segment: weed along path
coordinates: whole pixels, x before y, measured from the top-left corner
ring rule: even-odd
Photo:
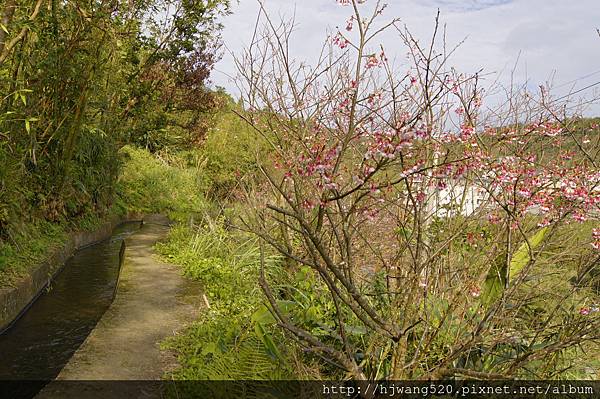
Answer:
[[[90,383],[88,395],[81,391],[81,385],[64,383],[59,380],[160,380],[164,373],[175,366],[175,359],[168,353],[161,351],[159,347],[160,342],[175,333],[194,319],[202,304],[200,288],[197,284],[184,278],[177,267],[160,261],[154,256],[153,245],[159,240],[165,238],[169,230],[167,218],[158,216],[146,217],[142,228],[126,240],[125,258],[120,276],[116,297],[93,331],[53,382],[47,385],[39,394],[38,398],[89,397],[111,397],[102,389],[111,389],[110,384]]]

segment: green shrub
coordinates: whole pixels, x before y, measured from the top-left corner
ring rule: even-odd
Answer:
[[[208,299],[210,306],[197,321],[182,334],[166,342],[164,346],[178,352],[181,367],[172,374],[170,378],[186,380],[255,380],[288,379],[293,377],[289,346],[286,350],[285,337],[272,326],[260,325],[254,314],[261,309],[263,298],[257,283],[260,263],[260,256],[256,241],[241,234],[235,234],[225,229],[219,220],[197,229],[179,225],[172,229],[166,242],[157,244],[158,252],[170,262],[181,265],[185,275],[201,282]],[[266,260],[275,264],[280,261],[276,258],[270,257]]]
[[[246,181],[258,172],[257,159],[261,159],[268,155],[269,147],[265,140],[261,140],[248,124],[231,110],[238,107],[234,104],[230,104],[230,110],[220,116],[214,128],[210,130],[203,145],[203,152],[206,158],[206,168],[207,178],[211,182],[210,193],[214,198],[221,198],[225,197],[234,190],[246,179]]]
[[[71,163],[62,166],[68,169],[68,173],[61,175],[52,172],[52,166],[45,157],[35,162],[27,157],[21,159],[13,146],[0,141],[0,286],[11,284],[26,273],[29,268],[38,264],[44,260],[52,249],[63,244],[68,231],[72,229],[93,230],[100,225],[111,204],[118,167],[115,145],[101,130],[84,128],[81,133]]]
[[[149,213],[166,213],[175,220],[183,220],[187,215],[201,213],[205,210],[206,205],[203,199],[203,178],[198,168],[183,168],[171,165],[167,162],[151,154],[147,150],[139,149],[127,145],[120,152],[123,162],[123,170],[117,185],[117,208],[134,212]]]
[[[14,228],[20,217],[20,213],[25,210],[21,208],[25,201],[27,190],[27,184],[23,184],[23,166],[11,153],[9,147],[0,141],[0,242],[9,239]]]
[[[49,251],[63,245],[67,237],[64,224],[57,224],[42,220],[38,220],[33,223],[25,224],[18,232],[13,235],[10,243],[6,242],[0,242],[0,287],[10,285],[17,279],[22,276],[32,265],[37,265],[45,259]]]

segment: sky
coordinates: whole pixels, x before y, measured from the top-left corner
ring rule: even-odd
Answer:
[[[600,36],[596,30],[600,25],[600,0],[387,0],[388,6],[382,17],[382,21],[398,18],[416,37],[425,42],[429,40],[433,31],[436,12],[440,10],[440,23],[445,24],[448,47],[463,42],[449,63],[462,72],[471,73],[481,70],[490,73],[488,81],[497,80],[508,85],[514,68],[514,81],[533,89],[552,81],[555,97],[600,82]],[[274,19],[295,16],[296,26],[291,49],[293,58],[310,62],[330,32],[338,26],[344,28],[352,8],[337,4],[336,0],[264,0],[266,9]],[[223,39],[225,51],[212,76],[213,85],[223,87],[234,96],[238,94],[230,77],[236,74],[233,57],[249,44],[259,10],[258,0],[241,0],[233,6],[233,13],[224,19]],[[388,58],[402,58],[406,53],[406,49],[396,44],[392,35],[383,38]],[[589,98],[600,95],[600,84],[578,94]],[[593,105],[585,113],[600,116],[600,106]],[[367,4],[376,0],[367,0]]]

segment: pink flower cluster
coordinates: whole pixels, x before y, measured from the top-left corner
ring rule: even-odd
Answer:
[[[582,167],[565,168],[559,163],[541,168],[535,164],[535,157],[525,161],[521,158],[512,157],[501,159],[490,165],[483,165],[483,170],[489,170],[488,174],[491,179],[491,187],[499,199],[503,200],[505,205],[511,206],[517,214],[522,214],[527,211],[533,211],[546,217],[540,225],[547,225],[552,220],[556,220],[569,213],[572,220],[579,222],[585,221],[592,210],[600,204],[600,191],[596,189],[598,179],[595,172]]]
[[[494,223],[504,218],[498,215],[507,210],[515,220],[532,212],[540,216],[540,226],[546,226],[558,221],[585,222],[600,208],[600,173],[574,155],[572,146],[564,145],[570,137],[560,124],[543,121],[542,116],[537,123],[500,128],[480,127],[477,120],[482,98],[478,90],[466,102],[450,101],[449,106],[459,116],[450,115],[453,124],[429,121],[426,125],[419,103],[410,100],[416,93],[420,96],[422,72],[417,65],[394,90],[405,90],[407,100],[372,77],[378,74],[368,70],[384,66],[387,60],[384,50],[354,61],[363,67],[357,78],[346,69],[332,86],[316,88],[312,95],[318,114],[311,119],[319,126],[308,129],[307,135],[302,128],[287,159],[281,161],[284,177],[291,184],[301,181],[306,187],[302,208],[311,209],[332,197],[330,191],[365,194],[365,202],[356,207],[367,219],[374,219],[389,200],[386,183],[403,178],[417,203],[425,204],[431,197],[432,187],[442,191],[453,181],[476,182],[498,206],[497,212],[490,212],[490,221]],[[468,77],[455,75],[438,82],[449,98],[469,92]],[[342,49],[353,46],[343,33],[338,31],[332,38],[332,44]],[[600,251],[600,229],[594,229],[592,246]],[[345,30],[351,32],[359,21],[353,16],[346,20]],[[352,5],[352,0],[336,0],[339,5]],[[550,157],[546,148],[555,150]]]
[[[351,16],[349,20],[347,21],[346,30],[348,31],[352,31],[353,28],[354,16]]]
[[[532,124],[532,127],[536,133],[549,137],[555,137],[559,135],[563,132],[563,129],[558,124],[554,124],[550,123],[546,122],[548,123]]]
[[[341,49],[345,49],[351,43],[340,33],[339,33],[335,35],[332,40],[333,44],[337,46]]]
[[[384,51],[381,51],[380,54],[372,54],[368,56],[367,55],[367,59],[366,68],[369,69],[382,66],[386,61],[387,63],[387,58]]]
[[[364,158],[368,160],[372,159],[379,160],[385,158],[390,159],[394,159],[401,151],[412,147],[416,136],[415,132],[403,129],[391,129],[383,131],[376,131],[372,133],[362,133],[367,138],[366,143],[366,149]]]

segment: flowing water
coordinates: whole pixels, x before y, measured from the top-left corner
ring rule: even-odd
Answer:
[[[31,380],[30,390],[36,391],[43,386],[41,382],[54,379],[94,328],[113,300],[116,289],[120,268],[119,255],[124,238],[139,229],[140,222],[118,225],[110,239],[79,250],[73,257],[68,260],[65,266],[52,282],[50,286],[14,324],[0,336],[0,380]]]

